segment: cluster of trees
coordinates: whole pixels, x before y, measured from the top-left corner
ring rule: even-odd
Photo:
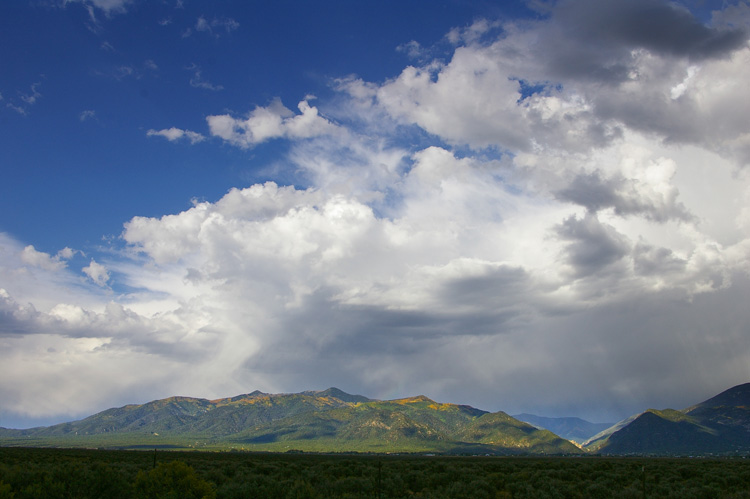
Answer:
[[[231,453],[129,451],[0,448],[0,498],[243,498],[252,497],[275,498],[429,497],[438,498],[640,498],[645,497],[674,498],[750,498],[750,460],[738,459],[597,458],[453,457]]]

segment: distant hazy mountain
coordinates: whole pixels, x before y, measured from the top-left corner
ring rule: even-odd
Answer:
[[[515,418],[528,423],[536,427],[548,430],[561,437],[581,444],[597,434],[611,427],[613,423],[594,423],[575,417],[569,417],[555,418],[538,416],[530,414],[523,413],[512,416]]]
[[[634,416],[597,435],[585,444],[585,449],[606,454],[646,454],[665,455],[714,454],[750,454],[750,383],[733,387],[710,399],[689,408],[679,411],[670,409],[662,410],[650,409]]]
[[[580,452],[574,445],[546,430],[541,430],[501,412],[489,413],[469,406],[438,403],[423,396],[381,402],[331,388],[323,391],[310,391],[294,394],[267,394],[258,391],[225,399],[211,400],[183,397],[172,397],[143,404],[110,409],[79,421],[24,430],[0,429],[0,445],[148,448],[158,447],[284,451],[357,452],[428,452],[514,454],[559,454]]]

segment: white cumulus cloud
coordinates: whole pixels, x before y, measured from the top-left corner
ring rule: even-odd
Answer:
[[[73,257],[74,251],[67,247],[61,250],[54,256],[44,252],[37,251],[33,245],[28,245],[23,250],[21,254],[21,259],[24,263],[47,270],[55,271],[56,270],[60,270],[66,267],[66,261]]]
[[[96,262],[93,258],[87,267],[82,268],[83,273],[87,275],[93,282],[100,286],[106,286],[106,285],[110,278],[109,272],[105,266]]]
[[[336,126],[324,117],[320,115],[317,108],[309,104],[307,100],[303,100],[297,105],[301,114],[296,114],[284,106],[280,99],[275,99],[268,107],[256,107],[246,119],[235,118],[227,114],[223,115],[211,115],[206,118],[211,134],[239,147],[247,148],[271,139],[284,137],[294,139],[310,138],[335,132]]]

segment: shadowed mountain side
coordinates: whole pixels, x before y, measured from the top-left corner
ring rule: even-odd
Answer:
[[[745,442],[750,438],[746,435],[750,432],[750,383],[731,388],[708,400],[684,410],[684,413],[703,422],[703,423],[712,427],[737,434],[736,436],[745,435]]]
[[[632,417],[597,435],[584,445],[587,450],[607,454],[651,454],[655,455],[716,454],[730,455],[750,453],[750,383],[731,388],[708,400],[681,411],[669,409],[660,411],[650,410]]]
[[[612,434],[627,426],[643,413],[638,413],[640,414],[633,415],[625,419],[598,433],[587,440],[583,444],[583,448],[589,451],[594,452],[598,451],[607,441]]]
[[[689,418],[677,417],[668,413],[677,411],[661,411],[649,410],[640,415],[628,425],[611,435],[606,444],[599,452],[609,454],[687,454],[694,453],[698,448],[703,452],[721,452],[721,442],[716,433],[707,428],[701,426]]]
[[[685,409],[684,412],[691,413],[706,408],[729,407],[746,407],[750,406],[750,383],[745,383],[728,389],[713,397],[705,401]]]

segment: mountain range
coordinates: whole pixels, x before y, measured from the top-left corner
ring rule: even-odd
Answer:
[[[399,452],[509,454],[560,454],[581,452],[576,446],[546,430],[541,430],[501,412],[492,413],[464,405],[438,403],[424,396],[384,401],[348,394],[335,387],[322,391],[310,391],[294,394],[268,394],[257,391],[229,398],[213,400],[185,397],[172,397],[143,404],[109,409],[79,421],[23,430],[0,429],[0,445],[93,447],[150,448],[157,447],[277,451],[354,452]]]
[[[517,454],[552,455],[591,453],[613,455],[725,455],[750,454],[750,383],[733,387],[712,398],[683,410],[648,410],[630,417],[581,442],[586,436],[603,427],[577,418],[547,418],[526,414],[512,417],[503,412],[487,412],[470,406],[436,402],[424,396],[383,401],[346,393],[336,388],[292,394],[269,394],[258,391],[233,397],[213,400],[187,397],[172,397],[143,404],[112,408],[78,421],[22,430],[0,428],[0,445],[127,448],[190,448],[218,450],[397,453],[401,452],[510,455]]]

